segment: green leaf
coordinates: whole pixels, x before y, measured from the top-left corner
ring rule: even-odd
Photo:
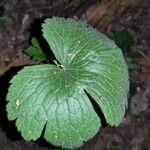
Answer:
[[[36,38],[32,38],[31,43],[33,45],[31,45],[24,50],[24,51],[27,55],[31,56],[33,60],[44,61],[47,59],[40,46]]]
[[[82,145],[83,141],[88,139],[93,136],[99,129],[100,123],[99,119],[92,106],[89,100],[84,91],[77,86],[77,80],[78,76],[76,71],[71,70],[67,72],[56,66],[50,65],[40,65],[36,66],[26,67],[18,73],[18,75],[11,80],[12,85],[11,85],[7,99],[11,100],[7,106],[8,116],[9,120],[13,120],[17,118],[16,125],[18,129],[26,140],[36,140],[41,134],[44,127],[47,121],[45,133],[45,138],[52,143],[59,146],[70,148],[76,147]]]
[[[4,17],[0,17],[0,28],[4,28],[6,25],[6,21]]]
[[[132,44],[134,43],[134,39],[133,36],[126,30],[124,29],[120,31],[116,30],[113,31],[110,36],[111,38],[112,39],[113,39],[118,46],[119,47],[124,51],[122,52],[127,52]]]
[[[43,35],[49,44],[57,60],[61,64],[57,66],[49,64],[45,65],[38,65],[26,67],[22,70],[11,80],[11,84],[7,98],[8,103],[7,105],[8,119],[12,120],[16,119],[16,126],[26,140],[35,140],[40,137],[44,127],[45,126],[44,136],[46,140],[55,145],[70,149],[79,147],[86,141],[94,136],[98,132],[100,125],[101,127],[100,119],[96,113],[86,93],[88,93],[97,103],[103,112],[107,122],[111,125],[118,125],[121,121],[124,115],[127,104],[127,97],[129,86],[127,67],[121,51],[114,43],[101,33],[90,27],[85,23],[71,19],[57,18],[53,18],[51,19],[46,19],[44,24],[42,25],[43,29]]]
[[[139,66],[138,66],[137,62],[132,61],[127,63],[129,71],[130,70],[134,70],[138,69]]]

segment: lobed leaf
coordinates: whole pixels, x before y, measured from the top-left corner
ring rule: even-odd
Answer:
[[[32,38],[31,43],[33,45],[31,45],[24,50],[24,51],[27,55],[31,56],[33,60],[44,61],[47,59],[40,46],[36,38]]]
[[[51,19],[46,19],[44,24],[42,25],[43,35],[49,44],[55,56],[61,67],[49,64],[45,65],[38,65],[26,67],[22,70],[11,80],[11,84],[7,98],[8,103],[7,105],[8,119],[12,120],[16,119],[16,126],[26,140],[35,140],[40,137],[44,127],[45,126],[44,136],[46,140],[55,145],[70,149],[79,147],[86,141],[94,136],[98,131],[101,124],[100,119],[96,113],[86,93],[88,93],[97,103],[103,112],[108,124],[117,126],[121,121],[125,113],[125,108],[127,105],[127,97],[129,86],[127,66],[124,60],[121,50],[110,40],[106,36],[89,26],[85,23],[71,19],[67,19],[55,17]]]

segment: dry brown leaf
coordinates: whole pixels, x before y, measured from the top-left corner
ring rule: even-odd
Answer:
[[[105,0],[101,2],[98,2],[94,5],[93,5],[87,9],[87,11],[82,15],[81,19],[84,20],[86,19],[87,22],[93,26],[97,28],[100,28],[101,30],[105,30],[111,22],[115,20],[119,17],[120,17],[122,13],[123,13],[128,10],[127,9],[131,8],[130,9],[135,7],[137,3],[136,4],[136,0]]]
[[[1,58],[0,65],[1,66],[0,69],[0,75],[2,75],[11,68],[14,67],[28,65],[34,64],[38,64],[39,63],[30,59],[29,58],[29,57],[24,54],[21,53],[23,52],[19,52],[17,56],[16,57],[15,59],[14,57],[14,61],[10,60],[8,61],[12,61],[6,66],[7,65],[3,62],[7,62],[5,61],[7,59],[3,58]],[[4,59],[5,59],[5,60],[1,60]]]

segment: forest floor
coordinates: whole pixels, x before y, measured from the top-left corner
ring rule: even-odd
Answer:
[[[90,150],[150,150],[150,8],[150,0],[100,0],[102,1],[91,0],[87,1],[83,0],[54,0],[21,0],[23,1],[15,0],[1,0],[0,5],[0,82],[0,150],[46,150],[55,149],[54,147],[46,142],[41,138],[36,142],[25,142],[17,131],[14,122],[8,122],[5,109],[6,105],[6,95],[9,85],[9,81],[11,78],[22,66],[32,64],[39,63],[29,59],[29,57],[22,53],[23,49],[28,46],[28,41],[31,36],[36,36],[40,28],[40,25],[44,18],[53,16],[57,16],[77,18],[85,21],[100,31],[111,37],[114,30],[121,31],[125,29],[133,38],[134,42],[127,48],[123,50],[123,53],[127,62],[131,64],[129,71],[130,77],[130,92],[129,103],[125,118],[117,128],[108,126],[101,129],[97,135],[82,146],[81,149]],[[3,17],[3,23],[1,20]]]

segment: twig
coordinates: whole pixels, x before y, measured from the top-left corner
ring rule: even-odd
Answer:
[[[150,64],[150,59],[141,51],[139,50],[136,52],[139,52]]]

